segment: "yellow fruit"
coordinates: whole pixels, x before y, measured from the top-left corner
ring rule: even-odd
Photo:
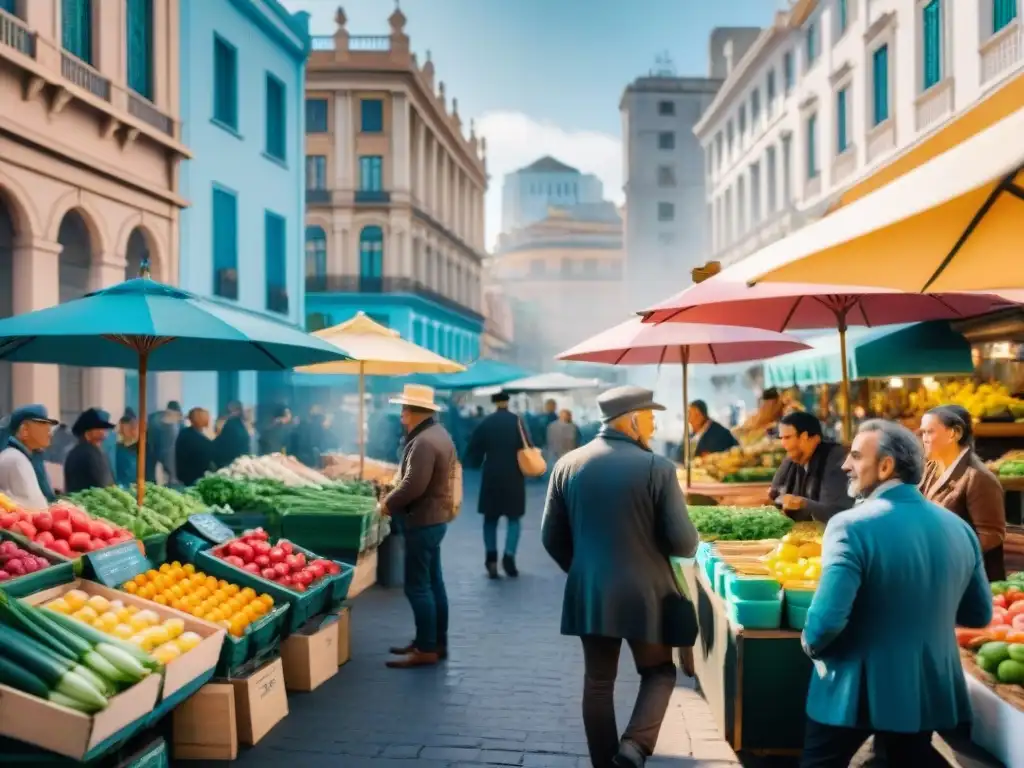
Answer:
[[[195,569],[194,565],[190,564],[185,564],[182,568],[184,573],[191,575],[195,573]]]
[[[99,615],[96,610],[89,606],[83,606],[76,611],[73,615],[76,618],[90,624],[96,620]]]
[[[145,609],[138,612],[133,618],[137,620],[145,621],[148,626],[152,626],[160,623],[160,618],[157,613],[149,609]]]
[[[222,580],[218,580],[218,587],[219,589],[226,590],[229,585],[229,584],[226,580],[220,579]]]
[[[165,621],[163,625],[164,629],[166,629],[170,635],[172,639],[181,635],[184,631],[185,624],[183,619],[175,618],[170,618]]]
[[[134,581],[129,581],[122,586],[122,590],[130,594],[137,594],[139,588],[138,584]]]
[[[245,598],[246,602],[250,601],[256,597],[255,590],[249,587],[245,587],[240,591],[240,595]]]
[[[244,610],[248,612],[252,612],[254,619],[260,617],[266,613],[268,609],[262,601],[256,600],[247,605]]]
[[[130,625],[122,623],[118,623],[110,632],[110,634],[123,640],[127,640],[135,634],[135,630]]]
[[[72,612],[70,606],[64,598],[56,598],[48,603],[46,607],[56,612],[64,614],[68,614]]]
[[[259,596],[259,600],[269,609],[269,608],[273,607],[274,603],[272,596],[268,594],[264,593]]]
[[[125,607],[123,601],[115,599],[110,601],[109,604],[108,611],[115,613],[117,613]]]
[[[111,610],[102,614],[98,617],[97,621],[101,623],[104,628],[104,631],[109,632],[116,626],[119,624],[119,619],[117,614]]]
[[[137,632],[142,632],[150,627],[150,622],[144,617],[139,614],[130,617],[128,624]]]
[[[181,655],[181,650],[174,642],[168,642],[154,649],[151,653],[154,659],[165,665],[170,663]]]
[[[140,648],[142,648],[144,645],[145,638],[140,634],[134,634],[126,641]]]
[[[166,574],[171,570],[171,565],[167,563],[163,563],[157,570],[162,574]]]
[[[777,551],[777,557],[780,561],[791,562],[795,562],[799,557],[799,549],[795,545],[786,543],[780,545]]]
[[[129,612],[129,615],[133,615],[139,612],[139,607],[135,605],[128,605],[124,608]]]
[[[84,607],[89,597],[84,591],[76,589],[67,591],[63,596],[63,598],[72,611],[76,611]]]
[[[182,599],[185,595],[185,591],[179,584],[175,584],[170,590],[171,594],[177,599]]]
[[[218,581],[216,577],[210,576],[206,576],[206,585],[208,589],[212,592],[213,590],[217,589],[218,585]]]
[[[134,579],[135,583],[140,587],[145,586],[148,582],[148,576],[143,573],[137,575]]]
[[[135,614],[131,607],[126,607],[118,611],[117,614],[119,622],[125,624],[129,623],[130,619]]]
[[[155,626],[146,630],[146,635],[153,641],[155,645],[161,645],[172,639],[170,631],[164,626]]]
[[[176,644],[183,653],[187,652],[198,646],[202,639],[199,635],[193,632],[185,632],[176,639]]]
[[[800,546],[798,551],[801,558],[817,557],[821,555],[821,546],[817,543],[812,542],[808,543],[805,543]]]

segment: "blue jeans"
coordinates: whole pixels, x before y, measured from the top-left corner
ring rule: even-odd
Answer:
[[[447,523],[417,528],[405,528],[404,590],[413,611],[416,628],[414,647],[423,652],[434,652],[447,646],[449,611],[448,600],[442,574],[441,557],[441,543],[446,533]]]
[[[504,554],[514,556],[517,552],[521,531],[521,520],[517,518],[507,518],[506,544]],[[485,518],[483,530],[486,553],[498,553],[497,532],[499,518]]]

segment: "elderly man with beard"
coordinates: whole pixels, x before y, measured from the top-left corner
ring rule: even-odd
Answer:
[[[807,722],[801,767],[846,766],[871,734],[891,765],[924,768],[947,765],[931,744],[933,732],[955,728],[971,719],[971,709],[954,632],[955,626],[984,627],[992,620],[992,601],[979,542],[971,527],[956,515],[925,499],[917,487],[923,475],[923,450],[915,435],[899,424],[873,419],[861,425],[843,467],[850,477],[848,495],[865,498],[861,505],[832,517],[824,535],[822,579],[809,610],[803,635],[803,648],[814,664],[806,706]]]

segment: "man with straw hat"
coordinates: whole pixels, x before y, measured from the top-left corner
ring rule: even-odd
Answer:
[[[654,401],[652,391],[631,385],[608,390],[598,398],[603,424],[598,436],[590,443],[563,456],[552,472],[542,524],[542,539],[546,550],[567,574],[560,633],[581,638],[584,658],[583,720],[592,763],[597,768],[641,768],[652,753],[677,679],[672,649],[693,647],[697,631],[695,611],[677,584],[670,557],[693,557],[700,537],[689,518],[674,464],[649,449],[655,429],[654,411],[665,409]],[[628,642],[641,681],[633,714],[620,740],[616,722],[614,690],[622,641]]]
[[[399,479],[395,487],[380,503],[381,514],[393,516],[405,533],[405,593],[413,610],[416,632],[413,642],[405,646],[391,648],[391,653],[402,658],[386,662],[390,668],[408,668],[433,665],[446,658],[449,609],[441,563],[441,542],[455,513],[454,490],[458,465],[454,444],[449,434],[435,419],[441,408],[436,402],[432,387],[407,384],[401,396],[391,399],[390,403],[401,405],[401,422],[407,436],[401,460]]]

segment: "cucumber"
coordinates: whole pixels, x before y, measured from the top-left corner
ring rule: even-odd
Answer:
[[[63,643],[56,637],[39,626],[32,618],[26,610],[22,609],[17,600],[11,600],[0,594],[0,619],[8,626],[45,645],[58,654],[70,660],[78,659],[78,654],[71,648]]]
[[[50,691],[43,681],[36,675],[26,670],[3,656],[0,656],[0,683],[25,693],[44,699],[48,697]]]
[[[89,705],[58,692],[54,691],[49,693],[42,697],[49,700],[52,703],[86,714],[91,714],[98,711],[96,707]]]
[[[47,630],[57,636],[77,653],[75,658],[91,671],[89,676],[94,675],[105,681],[101,688],[106,688],[108,693],[117,688],[117,684],[133,684],[145,676],[146,671],[142,670],[141,675],[135,667],[123,669],[106,658],[105,643],[98,643],[94,645],[80,635],[66,628],[52,619],[48,613],[40,610],[33,615],[34,619]]]
[[[37,676],[52,690],[66,695],[98,710],[106,707],[108,701],[88,680],[75,672],[73,662],[60,659],[45,646],[6,626],[0,626],[0,645],[11,662],[22,666],[28,671]]]

